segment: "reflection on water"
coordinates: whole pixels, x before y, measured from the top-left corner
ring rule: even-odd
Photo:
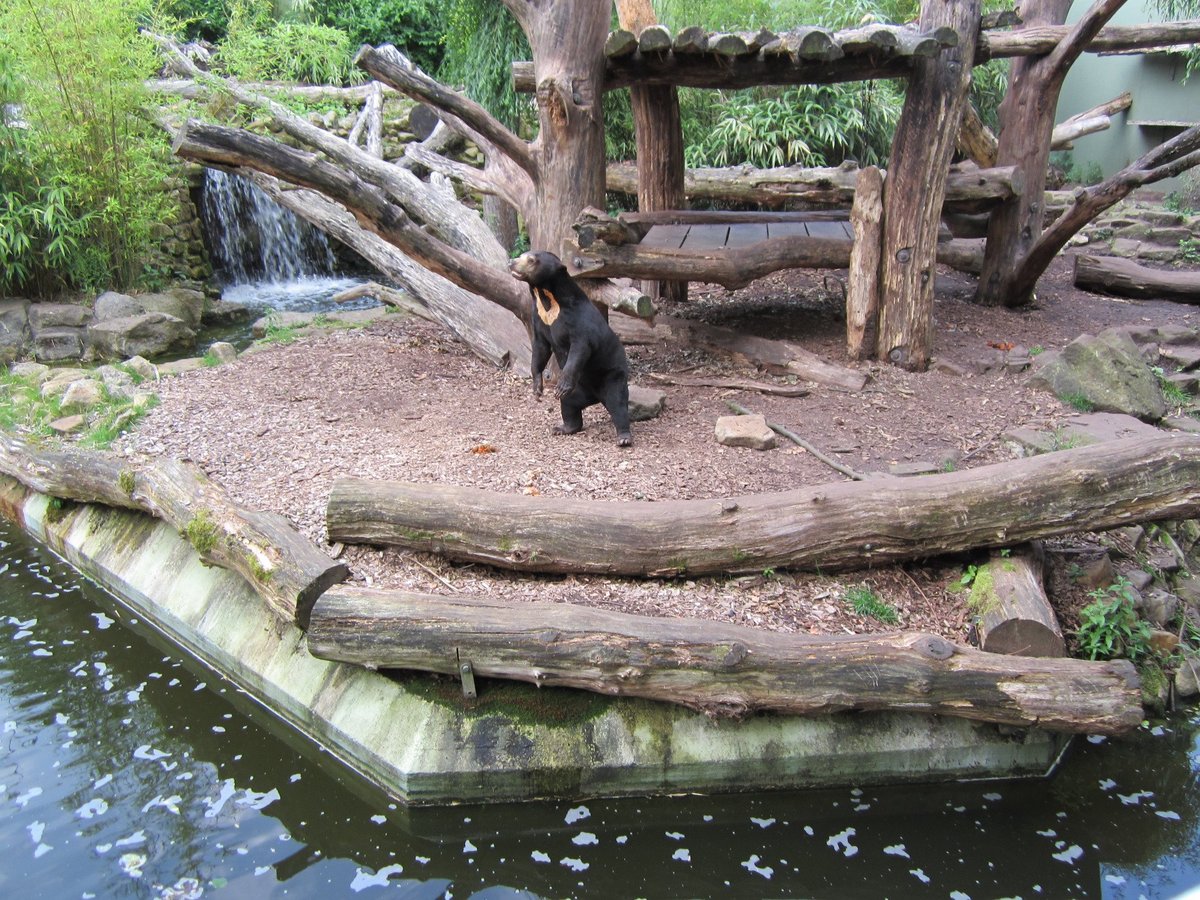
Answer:
[[[1200,765],[1200,718],[1193,711],[1145,727],[1130,739],[1084,741],[1054,780],[713,797],[705,796],[406,810],[357,780],[214,674],[183,658],[111,599],[9,526],[0,522],[0,840],[7,852],[0,870],[0,897],[333,897],[382,895],[408,897],[948,897],[953,898],[1176,897],[1200,883],[1197,769]]]

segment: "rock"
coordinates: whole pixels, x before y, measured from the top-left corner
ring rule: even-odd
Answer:
[[[140,295],[135,298],[146,313],[159,312],[175,317],[192,329],[199,327],[204,312],[205,298],[201,292],[183,288],[176,288],[163,293],[153,293]]]
[[[1106,588],[1114,583],[1116,576],[1115,570],[1108,554],[1104,553],[1089,560],[1081,560],[1079,564],[1080,572],[1075,578],[1076,583],[1086,590],[1093,590]]]
[[[46,379],[53,370],[48,366],[40,363],[32,362],[21,362],[12,366],[10,370],[11,374],[23,378],[31,379],[40,384]]]
[[[63,393],[62,402],[63,409],[88,409],[102,404],[104,400],[100,385],[93,379],[86,378],[72,382]]]
[[[1126,333],[1111,329],[1096,336],[1084,334],[1059,351],[1042,354],[1037,359],[1038,364],[1030,377],[1030,384],[1047,389],[1066,402],[1082,400],[1091,404],[1096,410],[1128,414],[1149,422],[1159,421],[1167,414],[1168,409],[1155,375],[1140,357],[1138,347]]]
[[[1189,606],[1200,608],[1200,578],[1193,577],[1185,578],[1176,577],[1173,586],[1173,591],[1180,600]]]
[[[57,433],[66,434],[79,430],[85,425],[86,420],[83,415],[77,414],[60,418],[50,422],[48,427]]]
[[[142,357],[135,355],[126,360],[123,365],[142,379],[150,381],[156,380],[158,376],[157,367],[152,364]]]
[[[951,361],[940,358],[936,358],[931,361],[930,369],[935,372],[949,375],[955,377],[962,377],[968,374],[966,368]]]
[[[633,385],[629,385],[629,408],[631,421],[645,421],[658,417],[666,406],[666,394],[661,390]]]
[[[64,393],[70,385],[76,381],[87,378],[87,373],[83,369],[73,368],[58,369],[40,385],[40,396],[45,399]]]
[[[1186,415],[1184,416],[1169,416],[1163,420],[1162,425],[1173,430],[1194,434],[1200,434],[1200,420]]]
[[[1176,595],[1161,589],[1152,589],[1141,596],[1141,602],[1136,605],[1144,618],[1158,628],[1164,628],[1175,619],[1178,614],[1180,601]]]
[[[1185,653],[1175,673],[1174,679],[1176,695],[1181,698],[1190,698],[1200,694],[1200,657],[1192,653]]]
[[[1168,345],[1193,342],[1198,338],[1198,332],[1196,328],[1178,325],[1129,325],[1116,327],[1112,330],[1128,334],[1137,344],[1149,344]]]
[[[97,368],[95,373],[101,380],[110,395],[116,397],[131,398],[135,392],[135,385],[134,378],[126,372],[111,365],[106,365]]]
[[[209,326],[227,326],[247,322],[256,316],[257,312],[244,304],[223,300],[211,301],[206,307],[202,317],[202,324]]]
[[[736,415],[719,417],[715,426],[715,433],[717,441],[724,446],[745,447],[757,450],[766,450],[774,448],[776,444],[776,437],[763,416],[755,414],[742,416]]]
[[[1180,639],[1175,633],[1160,629],[1155,629],[1151,631],[1149,639],[1150,646],[1153,651],[1164,656],[1171,654],[1180,646]]]
[[[35,332],[43,329],[62,328],[82,329],[92,320],[92,311],[89,307],[71,304],[35,303],[30,305],[28,317],[30,328]]]
[[[1167,376],[1167,381],[1179,390],[1186,393],[1197,394],[1200,390],[1200,376],[1195,372],[1179,372]]]
[[[29,335],[28,321],[29,301],[22,299],[11,299],[9,300],[0,300],[0,364],[9,364],[21,356]]]
[[[1200,367],[1200,347],[1192,345],[1175,345],[1161,348],[1160,353],[1161,357],[1179,366],[1185,373]]]
[[[139,315],[112,319],[94,324],[89,332],[92,345],[101,356],[109,359],[133,356],[153,357],[185,352],[193,347],[196,333],[177,317],[160,312],[149,312]]]
[[[165,362],[158,365],[158,372],[161,377],[165,377],[182,374],[186,372],[194,371],[205,367],[203,358],[185,358],[177,360]]]
[[[54,362],[71,359],[78,359],[82,356],[85,344],[84,332],[81,328],[53,327],[35,331],[32,338],[33,355],[37,361]]]
[[[97,322],[139,315],[146,311],[144,307],[130,295],[109,291],[101,295],[96,299],[93,310],[93,321]]]
[[[1135,590],[1143,592],[1149,588],[1153,581],[1153,576],[1144,570],[1139,568],[1121,569],[1120,576],[1126,579]]]
[[[236,349],[233,344],[226,342],[214,342],[208,349],[206,355],[216,359],[219,364],[226,364],[236,361],[238,354]],[[631,397],[631,413],[632,411],[632,395]]]
[[[1036,453],[1052,452],[1135,436],[1159,433],[1159,429],[1131,416],[1112,413],[1090,413],[1071,417],[1060,427],[1050,432],[1024,428],[1014,429],[1003,434],[1003,440],[1016,444],[1022,449]]]

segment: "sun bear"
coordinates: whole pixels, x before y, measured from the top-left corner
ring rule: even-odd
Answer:
[[[568,273],[558,257],[546,251],[530,251],[511,261],[508,268],[513,276],[529,284],[533,302],[532,329],[532,374],[534,396],[541,397],[543,390],[543,372],[553,352],[561,371],[555,393],[560,401],[562,424],[553,430],[559,434],[573,434],[583,429],[582,410],[599,402],[608,410],[616,429],[618,446],[631,447],[628,380],[629,366],[623,346],[600,312]]]

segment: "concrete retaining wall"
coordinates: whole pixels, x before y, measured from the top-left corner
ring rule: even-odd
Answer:
[[[675,706],[504,682],[481,682],[479,700],[470,706],[454,681],[416,673],[393,677],[353,666],[315,659],[306,652],[303,632],[276,620],[237,574],[202,565],[192,548],[168,525],[147,516],[100,506],[59,504],[0,475],[0,511],[96,581],[192,655],[242,687],[261,704],[375,784],[406,803],[417,804],[767,789],[993,777],[1027,777],[1048,774],[1067,743],[1064,736],[912,714],[850,714],[811,718],[755,716],[742,721],[715,721]]]

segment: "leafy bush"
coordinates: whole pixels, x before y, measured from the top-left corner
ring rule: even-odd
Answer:
[[[1150,652],[1150,625],[1138,617],[1128,580],[1120,579],[1107,589],[1097,589],[1088,593],[1094,600],[1080,611],[1080,627],[1076,634],[1080,653],[1091,660],[1123,658],[1136,662]]]
[[[813,166],[836,165],[848,158],[855,158],[862,164],[884,164],[904,99],[900,89],[891,82],[858,82],[828,85],[806,85],[779,91],[744,91],[726,95],[715,110],[716,120],[707,124],[702,122],[685,137],[687,161],[691,166],[727,166],[747,163],[761,168],[797,164]]]
[[[390,0],[384,3],[373,0],[334,0],[318,5],[317,17],[320,23],[340,30],[348,35],[352,45],[356,47],[364,43],[378,46],[387,43],[394,44],[427,73],[436,71],[442,59],[445,27],[443,6],[430,0]]]
[[[361,81],[365,76],[351,61],[358,47],[344,31],[324,25],[295,21],[276,21],[270,16],[269,8],[251,7],[249,0],[235,0],[231,4],[226,38],[218,47],[217,59],[222,69],[242,80],[275,80],[338,85]]]
[[[183,26],[182,37],[188,40],[204,39],[214,43],[224,37],[229,21],[229,10],[225,0],[159,0],[158,7],[159,12],[179,21]]]
[[[0,131],[0,288],[6,291],[121,288],[137,283],[154,226],[167,217],[171,201],[165,192],[147,191],[145,186],[163,183],[167,170],[167,137],[148,116],[144,80],[157,70],[157,56],[150,42],[137,36],[136,23],[151,14],[151,0],[51,0],[41,3],[1,3],[0,17],[0,100],[7,104]]]

